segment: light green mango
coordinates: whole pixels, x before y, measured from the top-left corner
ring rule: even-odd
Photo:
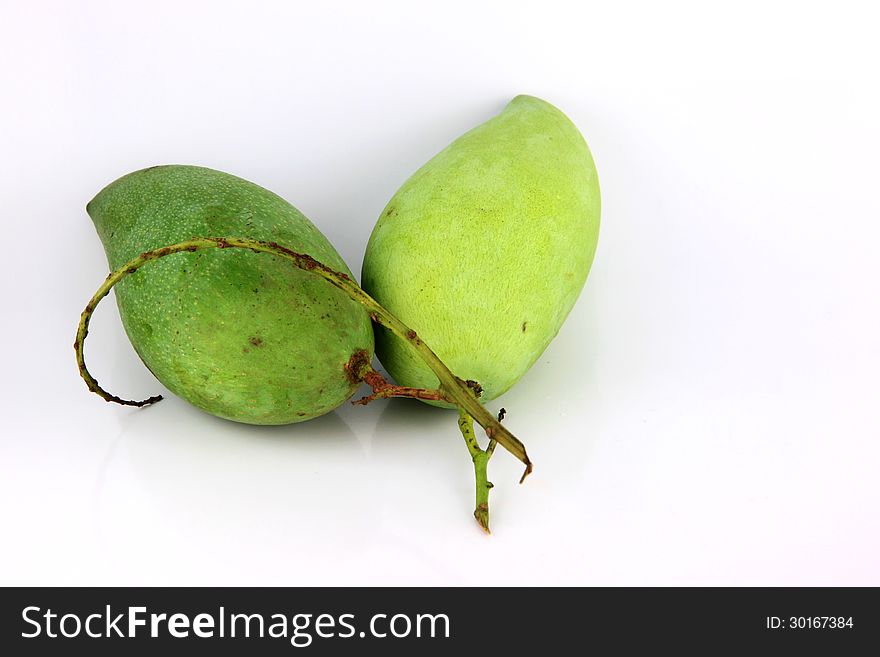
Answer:
[[[600,219],[600,195],[595,165],[586,143],[574,124],[558,109],[537,97],[518,96],[497,116],[457,139],[407,180],[383,210],[368,242],[362,274],[363,288],[416,332],[458,376],[480,382],[485,400],[500,396],[522,377],[557,334],[586,281],[596,249]],[[383,365],[400,385],[435,388],[438,379],[393,334],[381,329],[376,334],[376,352]]]
[[[275,256],[236,249],[212,249],[163,257],[127,276],[115,288],[118,307],[128,338],[145,364],[168,389],[205,411],[224,418],[252,424],[283,424],[303,421],[331,411],[351,396],[357,387],[344,368],[353,356],[373,353],[373,332],[367,311],[326,281]],[[351,275],[344,262],[329,242],[308,219],[282,198],[254,184],[222,172],[191,166],[160,166],[132,173],[107,186],[86,206],[105,249],[111,269],[117,269],[142,252],[196,237],[237,237],[271,241],[314,258],[336,270]]]

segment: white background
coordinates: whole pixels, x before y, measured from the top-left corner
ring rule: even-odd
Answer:
[[[0,197],[2,201],[2,437],[0,441],[0,584],[501,584],[583,584],[880,585],[880,427],[879,162],[880,143],[876,21],[860,5],[792,3],[442,2],[175,2],[25,2],[4,4],[0,21]],[[595,156],[603,192],[603,226],[593,272],[566,326],[536,366],[491,409],[508,408],[508,425],[528,446],[537,468],[528,483],[518,487],[519,463],[500,449],[491,465],[493,536],[483,535],[472,519],[473,473],[453,415],[408,401],[349,407],[310,423],[280,428],[244,427],[207,416],[174,397],[145,410],[114,407],[87,392],[76,371],[71,345],[79,312],[107,272],[104,254],[83,206],[102,186],[128,171],[159,163],[191,163],[233,172],[285,196],[315,222],[357,272],[372,224],[393,192],[411,173],[456,136],[494,115],[518,92],[541,96],[562,108],[582,130]],[[101,305],[86,352],[101,383],[127,397],[163,391],[133,354],[120,326],[114,303]]]

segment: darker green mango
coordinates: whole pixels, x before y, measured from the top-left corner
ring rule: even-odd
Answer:
[[[144,363],[167,388],[205,411],[223,418],[254,424],[286,424],[326,414],[348,399],[358,386],[348,378],[344,365],[361,350],[373,354],[373,333],[369,316],[362,307],[328,282],[275,256],[236,249],[212,249],[164,257],[126,277],[115,287],[119,311],[129,339]],[[305,253],[336,270],[352,275],[343,260],[319,230],[291,204],[261,187],[223,172],[191,166],[160,166],[132,173],[107,186],[87,205],[113,270],[142,252],[195,237],[237,237],[273,241],[298,252]]]

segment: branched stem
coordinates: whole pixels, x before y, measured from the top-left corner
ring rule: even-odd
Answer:
[[[394,385],[390,383],[377,371],[369,363],[364,361],[360,365],[358,372],[352,373],[354,378],[367,384],[372,388],[372,393],[359,399],[352,401],[352,404],[365,405],[377,399],[397,397],[434,401],[443,401],[449,403],[454,403],[439,389],[428,389]]]
[[[161,395],[141,401],[124,400],[104,390],[86,369],[83,348],[91,317],[97,305],[119,281],[148,263],[165,256],[183,252],[192,252],[213,248],[242,248],[258,253],[266,253],[287,259],[300,269],[317,274],[344,292],[367,310],[373,320],[403,340],[419,356],[438,378],[440,384],[438,389],[443,397],[479,423],[491,440],[495,440],[527,466],[520,482],[532,471],[532,466],[523,444],[504,427],[496,419],[478,400],[478,387],[474,382],[462,380],[454,375],[439,358],[418,336],[415,331],[405,325],[363,290],[346,274],[335,271],[308,255],[298,253],[276,243],[242,238],[194,238],[179,243],[144,252],[110,274],[90,300],[81,316],[74,345],[80,373],[90,389],[106,400],[126,405],[141,406],[160,401]]]
[[[487,470],[488,462],[492,454],[490,450],[481,450],[474,434],[473,425],[473,418],[466,412],[459,408],[459,427],[473,462],[475,474],[475,491],[476,495],[474,516],[479,524],[487,533],[491,533],[489,526],[489,492],[494,485],[488,481]]]

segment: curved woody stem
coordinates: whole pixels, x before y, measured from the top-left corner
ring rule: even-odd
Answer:
[[[91,317],[97,305],[120,280],[152,261],[175,253],[192,252],[214,248],[239,248],[284,258],[300,269],[311,272],[325,279],[364,307],[375,322],[386,328],[405,342],[424,362],[438,378],[440,387],[435,391],[426,391],[437,395],[436,399],[447,401],[457,406],[460,412],[470,417],[483,427],[490,440],[501,445],[527,466],[520,482],[532,471],[532,464],[522,443],[493,416],[478,400],[480,389],[476,382],[463,380],[454,375],[414,331],[399,320],[362,289],[351,277],[330,268],[308,255],[295,252],[277,243],[241,238],[195,238],[144,252],[110,274],[89,301],[81,315],[74,345],[79,370],[89,389],[107,401],[126,405],[143,406],[162,400],[160,395],[140,401],[124,400],[104,390],[89,372],[85,364],[83,348]],[[396,396],[416,396],[412,390],[386,384],[387,388],[379,393],[374,386],[373,398]],[[356,374],[365,380],[372,368],[366,363],[370,370],[363,367]]]

